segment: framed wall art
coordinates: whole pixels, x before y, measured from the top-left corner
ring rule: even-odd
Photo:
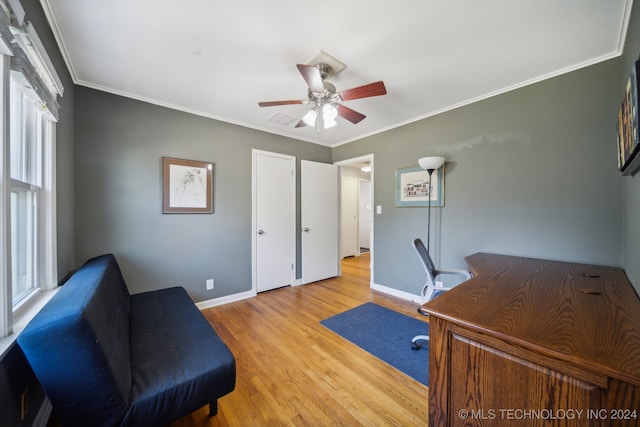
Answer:
[[[632,175],[640,166],[640,132],[639,116],[638,107],[638,77],[640,74],[640,61],[637,61],[634,65],[626,84],[623,100],[618,114],[617,127],[618,166],[623,175]]]
[[[162,161],[163,191],[163,213],[213,213],[212,203],[213,197],[213,163],[191,160],[163,157]]]
[[[434,171],[431,178],[431,189],[428,188],[429,178],[428,172],[418,166],[396,169],[396,206],[401,207],[424,206],[444,206],[444,165]]]

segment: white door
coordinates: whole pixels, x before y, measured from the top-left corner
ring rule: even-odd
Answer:
[[[357,178],[342,176],[341,193],[341,254],[342,258],[350,256],[354,256],[358,255],[358,183]]]
[[[253,150],[253,234],[252,245],[254,250],[253,257],[253,279],[255,292],[261,292],[293,284],[295,276],[296,243],[295,238],[295,157]]]
[[[338,237],[339,233],[338,224],[339,211],[338,200],[338,167],[332,164],[320,163],[308,161],[301,161],[301,213],[302,271],[302,283],[309,283],[339,275],[339,250]]]
[[[371,227],[371,188],[370,181],[360,180],[359,183],[359,205],[358,209],[359,213],[359,231],[358,236],[359,244],[359,248],[363,248],[370,249],[371,245],[370,243]]]

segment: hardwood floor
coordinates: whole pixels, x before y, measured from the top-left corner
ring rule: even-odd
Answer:
[[[204,314],[235,355],[237,366],[237,385],[233,392],[219,400],[219,413],[210,419],[206,407],[174,423],[171,427],[204,426],[303,426],[369,425],[426,426],[428,415],[428,388],[320,325],[321,320],[370,301],[422,320],[427,320],[417,313],[415,304],[374,291],[369,289],[369,254],[343,260],[341,277],[302,286],[283,288],[263,293],[254,298],[204,310]]]

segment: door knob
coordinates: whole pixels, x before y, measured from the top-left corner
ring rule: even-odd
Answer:
[[[304,227],[303,230],[305,232],[309,232],[309,228],[308,227]]]
[[[261,228],[259,231],[258,229],[258,234],[260,235],[264,234],[264,232]]]

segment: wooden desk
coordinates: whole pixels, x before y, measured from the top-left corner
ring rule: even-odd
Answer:
[[[622,270],[618,268],[479,253],[465,258],[474,278],[422,306],[430,314],[429,409],[430,426],[488,425],[640,426],[640,300]]]

